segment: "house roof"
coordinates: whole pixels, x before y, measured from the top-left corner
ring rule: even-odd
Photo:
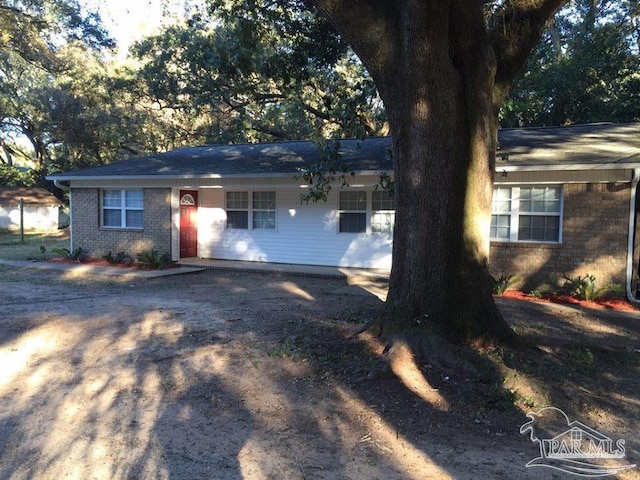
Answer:
[[[50,192],[43,188],[24,188],[0,187],[0,204],[18,204],[21,198],[27,204],[50,205],[63,205],[63,203]]]
[[[168,152],[133,158],[107,165],[52,175],[47,178],[63,180],[102,178],[140,178],[153,177],[176,178],[226,177],[269,176],[292,176],[304,169],[311,168],[321,157],[315,142],[307,141],[232,145],[209,145],[193,147],[184,147]],[[387,152],[391,147],[390,137],[377,137],[360,141],[351,139],[340,141],[340,159],[352,171],[370,171],[378,173],[382,170],[391,170],[392,164]]]
[[[64,181],[73,180],[135,178],[167,178],[292,176],[304,169],[310,168],[321,158],[316,145],[310,141],[232,145],[210,145],[180,148],[173,151],[132,158],[111,164],[51,175],[47,178]],[[501,171],[559,169],[574,170],[581,169],[640,168],[640,123],[628,124],[599,124],[558,127],[503,129],[499,132],[500,147],[496,169]],[[374,137],[362,141],[350,139],[340,141],[340,160],[350,171],[375,173],[392,170],[392,164],[388,153],[391,149],[391,137]]]
[[[631,123],[627,124],[595,124],[558,127],[546,127],[511,129],[504,129],[499,132],[499,147],[496,170],[523,170],[564,169],[568,170],[587,169],[631,168],[640,167],[640,123]],[[500,158],[506,153],[506,159]]]

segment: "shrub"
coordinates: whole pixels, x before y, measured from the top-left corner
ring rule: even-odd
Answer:
[[[133,261],[132,257],[128,254],[122,251],[117,252],[114,256],[110,250],[107,254],[102,257],[105,260],[111,264],[116,265],[120,264],[131,265]]]
[[[497,278],[491,276],[492,293],[496,295],[503,295],[515,282],[514,275],[508,275],[506,276],[502,274]]]
[[[84,250],[80,246],[72,251],[66,248],[53,248],[51,251],[61,257],[68,259],[77,261],[82,262],[86,255]]]
[[[580,300],[593,301],[611,292],[618,293],[622,291],[622,286],[615,284],[610,284],[603,287],[597,288],[596,283],[596,276],[587,273],[584,277],[579,276],[575,277],[564,275],[565,283],[562,289],[570,295]]]
[[[171,259],[169,254],[165,253],[161,255],[159,253],[156,249],[152,249],[141,253],[137,255],[138,264],[142,267],[148,268],[154,270],[163,269],[176,263]]]

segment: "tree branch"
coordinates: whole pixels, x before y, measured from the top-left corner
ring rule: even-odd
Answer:
[[[497,69],[495,87],[496,103],[501,104],[508,92],[514,78],[524,64],[538,42],[548,21],[561,6],[568,2],[568,0],[512,0],[506,2],[502,8],[494,14],[490,22],[490,36],[497,62]]]
[[[375,1],[359,0],[305,0],[306,4],[315,6],[320,13],[325,16],[341,35],[351,46],[374,79],[380,80],[378,72],[391,69],[395,59],[394,48],[389,48],[392,44],[388,39],[398,39],[398,9],[394,0]]]

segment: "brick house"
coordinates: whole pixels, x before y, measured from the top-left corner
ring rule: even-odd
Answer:
[[[193,257],[266,262],[377,268],[390,268],[394,210],[393,199],[376,187],[382,172],[393,173],[388,154],[392,143],[388,137],[341,141],[341,160],[356,176],[347,178],[349,187],[331,189],[327,202],[302,204],[299,195],[307,190],[299,169],[310,168],[320,155],[312,142],[288,142],[264,144],[189,147],[97,167],[56,174],[48,177],[71,192],[72,248],[81,247],[94,255],[120,251],[135,253],[153,247],[176,258]],[[636,193],[640,170],[640,124],[599,124],[580,126],[501,130],[490,232],[491,244],[491,266],[493,273],[516,274],[523,289],[543,289],[556,287],[563,274],[574,275],[595,274],[599,284],[614,283],[625,284],[629,295],[635,294],[639,253],[636,243]]]

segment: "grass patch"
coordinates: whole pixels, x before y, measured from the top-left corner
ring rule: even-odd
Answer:
[[[58,249],[69,248],[69,239],[68,230],[62,230],[52,233],[25,233],[24,238],[24,243],[21,242],[21,236],[19,232],[12,232],[0,231],[0,259],[7,260],[25,260],[49,258],[55,256],[52,252],[53,249]]]

